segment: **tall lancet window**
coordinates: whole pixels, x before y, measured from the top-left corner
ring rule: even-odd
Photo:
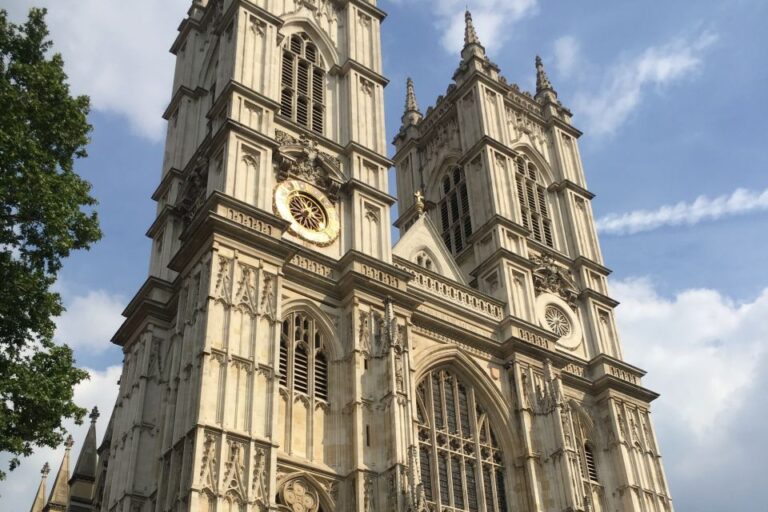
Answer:
[[[554,243],[548,198],[548,192],[542,181],[540,172],[533,163],[522,157],[516,157],[516,179],[517,191],[523,225],[530,230],[532,238],[549,247],[554,247]]]
[[[459,167],[455,167],[444,176],[441,183],[441,191],[442,197],[439,204],[441,226],[443,239],[446,245],[452,253],[458,254],[467,246],[467,242],[472,233],[472,227],[466,179],[463,169]]]
[[[322,400],[328,401],[328,359],[324,338],[317,326],[315,320],[305,313],[296,311],[285,318],[282,324],[279,359],[280,385],[293,391]]]
[[[324,133],[326,76],[322,60],[317,48],[306,33],[292,35],[284,46],[282,56],[281,87],[281,102],[280,114],[302,126],[320,134]]]
[[[420,475],[426,499],[436,510],[447,511],[491,512],[507,512],[507,507],[503,457],[488,416],[476,399],[473,388],[462,383],[458,377],[446,370],[435,370],[425,377],[417,387],[417,396]]]

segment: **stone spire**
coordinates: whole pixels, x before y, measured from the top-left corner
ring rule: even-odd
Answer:
[[[464,47],[462,51],[462,56],[463,62],[468,62],[473,56],[483,60],[487,60],[485,49],[481,43],[474,26],[473,19],[470,11],[468,9],[465,13],[465,36]]]
[[[46,462],[43,467],[41,471],[41,480],[31,508],[29,512],[43,512],[46,502],[45,503],[46,495],[46,484],[47,478],[50,472],[50,465]]]
[[[69,467],[70,453],[74,443],[72,436],[70,435],[65,442],[65,453],[60,467],[54,482],[48,502],[45,508],[45,512],[64,511],[67,509],[69,500]]]
[[[91,424],[76,463],[75,468],[69,481],[70,491],[70,502],[77,503],[90,504],[93,496],[94,486],[96,478],[98,457],[97,452],[96,423],[99,417],[98,407],[94,407],[90,415]]]
[[[557,94],[552,85],[544,68],[543,62],[540,56],[536,56],[536,61],[537,80],[536,99],[540,97],[554,101],[557,98]]]
[[[473,23],[473,19],[470,11],[466,9],[465,14],[465,47],[471,45],[482,45],[477,34]]]
[[[404,128],[410,125],[414,125],[419,123],[423,117],[418,105],[416,98],[413,80],[409,77],[407,81],[405,109],[402,119],[402,124]]]

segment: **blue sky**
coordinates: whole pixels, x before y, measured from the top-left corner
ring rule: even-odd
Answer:
[[[534,86],[534,56],[540,53],[563,103],[574,110],[574,123],[585,132],[580,147],[602,232],[601,240],[607,266],[613,269],[612,292],[622,303],[618,316],[627,359],[650,371],[645,383],[663,395],[653,408],[677,511],[763,510],[768,496],[761,462],[768,453],[766,435],[759,427],[768,416],[765,392],[768,388],[768,270],[765,254],[768,249],[768,135],[763,118],[768,112],[768,33],[768,3],[762,0],[610,2],[546,2],[539,0],[469,0],[481,39],[507,79],[530,91]],[[5,0],[13,19],[20,20],[29,5],[48,5],[55,48],[63,52],[74,91],[92,96],[94,133],[88,159],[78,163],[78,171],[93,183],[105,236],[93,249],[68,259],[59,284],[69,310],[59,323],[59,338],[74,344],[79,363],[94,370],[93,379],[77,391],[83,405],[99,404],[107,416],[122,354],[107,341],[120,322],[120,311],[146,277],[150,241],[143,236],[153,219],[154,205],[149,198],[159,179],[162,151],[163,122],[160,116],[170,96],[172,58],[167,52],[189,0],[54,0]],[[379,6],[390,14],[383,27],[384,74],[392,81],[386,92],[388,131],[392,136],[399,126],[406,77],[412,76],[423,111],[445,90],[458,62],[465,0],[381,0]],[[29,505],[43,460],[57,467],[61,456],[42,449],[0,486],[0,509],[11,509],[11,504]]]

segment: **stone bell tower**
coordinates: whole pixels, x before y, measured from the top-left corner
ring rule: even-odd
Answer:
[[[527,463],[534,510],[671,510],[671,505],[656,442],[651,430],[648,404],[656,395],[640,387],[643,372],[624,362],[614,320],[614,308],[619,304],[608,296],[607,279],[610,272],[603,263],[591,207],[592,194],[588,190],[577,142],[582,133],[572,124],[572,113],[561,103],[539,57],[535,58],[536,90],[534,95],[507,81],[496,64],[489,59],[467,11],[464,44],[459,65],[445,94],[422,115],[417,102],[414,83],[408,79],[403,123],[395,139],[398,195],[401,215],[396,224],[408,246],[396,252],[423,267],[439,266],[441,247],[451,255],[461,281],[504,304],[505,312],[494,335],[500,340],[515,340],[541,353],[532,360],[518,352],[507,360],[507,370],[519,400],[515,407],[521,419],[522,441],[531,457]],[[573,376],[574,382],[586,378],[596,383],[591,392],[578,398],[559,387]],[[424,214],[441,243],[425,244],[408,235],[411,230],[422,230]],[[619,471],[602,476],[600,485],[592,470],[597,459],[602,465],[615,464]],[[547,481],[562,487],[554,495]],[[624,396],[615,390],[634,388]]]
[[[402,432],[375,434],[373,423],[388,424],[408,405],[382,406],[380,401],[404,392],[405,379],[397,333],[402,331],[405,273],[391,265],[390,208],[395,199],[387,194],[389,161],[386,157],[380,25],[385,16],[372,0],[194,0],[171,48],[177,60],[171,99],[165,114],[168,129],[161,181],[153,197],[158,202],[157,217],[147,234],[153,239],[150,276],[126,310],[126,320],[113,340],[125,351],[124,371],[109,434],[108,459],[98,500],[102,510],[144,511],[292,511],[371,510],[375,500],[404,500],[397,494],[385,499],[385,479],[402,476],[408,446]]]

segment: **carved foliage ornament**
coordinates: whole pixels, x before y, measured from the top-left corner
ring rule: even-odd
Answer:
[[[302,180],[325,192],[335,202],[338,198],[338,193],[341,186],[346,180],[341,170],[341,162],[338,158],[319,150],[317,142],[304,135],[297,138],[287,133],[278,130],[275,137],[280,146],[275,153],[275,162],[279,181],[284,181],[291,178]]]
[[[557,295],[563,299],[571,308],[576,309],[576,303],[579,293],[578,289],[569,272],[557,265],[551,255],[547,254],[542,255],[531,259],[536,266],[533,272],[534,287],[537,295],[548,292]]]

